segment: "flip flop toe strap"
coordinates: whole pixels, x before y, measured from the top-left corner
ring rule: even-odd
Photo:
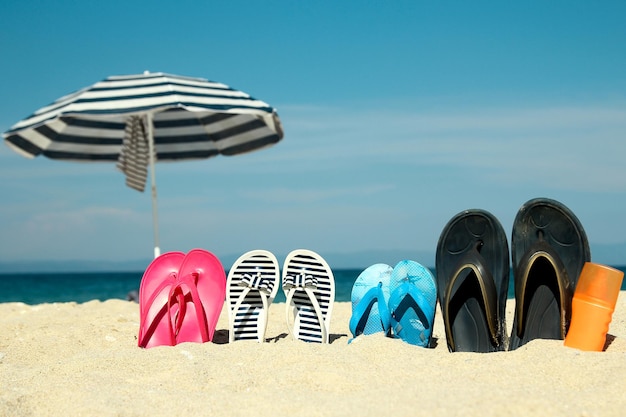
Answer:
[[[515,271],[515,288],[517,325],[515,330],[520,340],[523,335],[526,323],[525,304],[527,300],[527,296],[526,291],[529,278],[533,267],[539,259],[544,259],[551,265],[554,270],[559,291],[560,301],[561,338],[564,339],[571,312],[571,295],[574,289],[570,287],[570,282],[567,271],[560,257],[552,247],[548,243],[543,240],[539,240],[532,244],[519,261]]]
[[[191,300],[195,307],[196,317],[202,342],[210,341],[212,337],[209,333],[208,326],[197,287],[198,273],[192,273],[180,279],[177,283],[170,291],[170,296],[168,299],[168,314],[170,318],[170,323],[174,324],[174,334],[177,336],[181,329],[187,309],[186,305],[184,289],[186,288],[191,297]],[[179,309],[172,322],[171,312],[174,298],[178,305]]]
[[[423,329],[418,329],[423,333],[420,337],[427,345],[432,329],[432,321],[434,317],[434,310],[426,297],[418,290],[416,286],[409,283],[404,283],[396,288],[390,297],[389,304],[395,306],[390,315],[390,322],[395,335],[402,340],[405,328],[402,324],[404,314],[409,310],[413,310],[420,320]]]
[[[364,332],[364,327],[367,319],[364,315],[368,315],[374,303],[377,303],[380,322],[383,331],[386,335],[390,328],[390,318],[391,320],[389,309],[385,301],[384,294],[382,290],[382,282],[379,282],[377,286],[369,289],[364,295],[354,308],[349,325],[351,333],[356,337]]]
[[[324,344],[328,340],[328,336],[323,314],[316,296],[315,293],[317,289],[317,278],[313,276],[302,273],[295,276],[289,275],[285,276],[283,283],[283,288],[287,290],[286,301],[286,310],[288,326],[289,331],[293,338],[297,339],[296,335],[293,332],[293,325],[291,321],[292,313],[293,309],[291,305],[294,295],[297,290],[301,290],[306,293],[315,312],[317,320],[320,326],[322,335],[322,341]]]
[[[176,273],[170,273],[154,290],[147,301],[144,304],[140,306],[141,314],[140,320],[141,328],[140,326],[141,332],[138,345],[141,347],[145,347],[148,343],[153,334],[148,330],[152,324],[147,322],[148,318],[147,315],[158,297],[168,288],[176,285]],[[168,304],[164,303],[159,311],[155,316],[159,316],[164,311],[162,310],[167,309],[169,315],[169,295],[168,298]],[[170,327],[171,341],[170,345],[173,345],[175,341],[174,332],[170,322]]]
[[[232,310],[233,314],[230,315],[229,326],[230,329],[234,329],[235,322],[237,313],[246,297],[251,290],[255,290],[259,293],[262,303],[263,311],[267,311],[269,303],[268,298],[271,294],[274,284],[272,280],[264,278],[260,272],[255,273],[257,274],[244,274],[238,284],[240,286],[244,288],[242,292],[239,295]],[[230,337],[230,342],[234,341],[235,336],[233,331]],[[262,333],[259,332],[260,339],[262,339]]]
[[[467,253],[460,261],[452,278],[448,283],[445,290],[443,311],[444,323],[447,335],[452,335],[452,324],[450,320],[450,304],[453,289],[471,276],[471,273],[463,273],[469,269],[473,274],[478,282],[481,295],[484,301],[485,313],[487,323],[491,339],[494,344],[498,345],[498,334],[500,330],[498,324],[497,292],[494,280],[490,270],[486,266],[486,262],[483,256],[476,250]],[[452,350],[456,349],[454,338],[449,337],[449,343]]]

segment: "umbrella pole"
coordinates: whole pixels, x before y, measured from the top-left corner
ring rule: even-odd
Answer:
[[[154,248],[154,257],[157,258],[160,254],[159,240],[158,219],[157,196],[155,169],[155,160],[154,137],[152,114],[148,112],[145,116],[149,150],[149,160],[151,180],[152,207],[153,215]]]

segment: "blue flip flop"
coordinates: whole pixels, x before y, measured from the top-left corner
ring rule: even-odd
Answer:
[[[402,260],[394,267],[390,279],[390,296],[388,304],[391,316],[391,325],[394,338],[398,338],[410,344],[429,348],[432,335],[437,297],[437,292],[435,279],[429,269],[414,261]]]
[[[349,325],[350,330],[353,336],[366,335],[382,332],[388,336],[390,329],[390,315],[387,304],[389,299],[389,285],[392,269],[389,265],[383,264],[374,264],[363,271],[357,278],[353,286],[351,295],[352,307],[352,314]]]

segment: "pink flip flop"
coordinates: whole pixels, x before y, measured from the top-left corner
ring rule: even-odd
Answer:
[[[171,299],[170,293],[176,285],[178,272],[185,255],[181,252],[168,252],[153,260],[146,270],[141,281],[139,295],[140,317],[140,326],[138,338],[138,346],[146,348],[163,345],[172,346],[176,344],[170,309]]]
[[[192,342],[204,342],[211,341],[225,300],[226,286],[226,277],[224,269],[218,258],[208,251],[201,249],[193,249],[184,257],[179,270],[177,284],[171,288],[169,302],[170,307],[168,311],[175,314],[171,322],[174,328],[175,343]],[[177,305],[179,308],[170,308]]]

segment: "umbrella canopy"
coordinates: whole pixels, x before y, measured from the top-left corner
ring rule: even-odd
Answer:
[[[106,161],[117,162],[117,167],[126,174],[126,184],[142,192],[149,170],[151,174],[155,251],[155,256],[159,256],[158,223],[154,161],[170,161],[207,158],[218,155],[235,155],[260,149],[279,142],[284,136],[277,111],[266,103],[221,83],[199,78],[184,77],[170,74],[145,72],[144,74],[111,77],[59,99],[11,127],[4,135],[5,143],[15,151],[30,158],[42,155],[52,159],[75,161]]]

